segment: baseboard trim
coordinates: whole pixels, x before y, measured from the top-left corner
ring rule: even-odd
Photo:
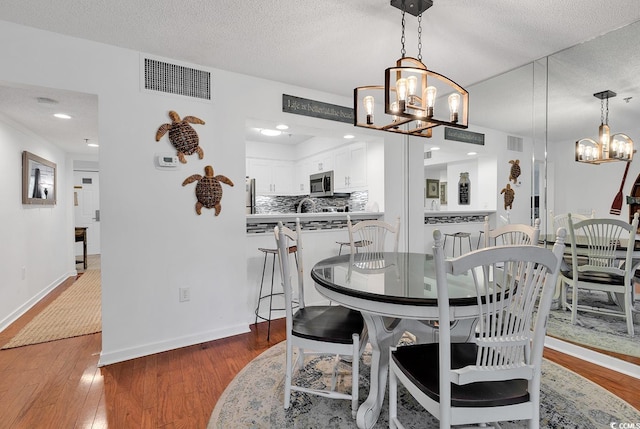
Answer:
[[[68,279],[77,275],[70,272],[63,275],[51,283],[34,296],[11,313],[0,322],[0,332],[4,331],[9,326],[17,320],[34,306],[52,291],[63,283]]]
[[[245,333],[250,332],[248,324],[239,324],[218,330],[208,331],[160,342],[152,343],[130,348],[122,349],[110,352],[101,352],[98,367],[109,365],[141,357],[207,342]]]
[[[574,357],[578,359],[592,363],[635,378],[640,380],[640,367],[629,362],[585,348],[548,336],[545,339],[545,346],[549,348]]]

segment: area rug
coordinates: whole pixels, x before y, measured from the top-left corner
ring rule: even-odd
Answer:
[[[635,337],[630,337],[627,333],[626,320],[620,317],[584,312],[578,312],[576,325],[571,324],[571,312],[563,309],[551,310],[547,330],[548,335],[564,340],[596,348],[615,352],[631,356],[640,357],[640,301],[635,301],[635,307],[636,311],[634,319]],[[608,308],[614,308],[615,304],[611,303],[604,292],[596,291],[581,291],[578,298],[580,303]]]
[[[50,304],[11,339],[2,349],[6,349],[56,340],[94,333],[101,331],[101,283],[100,270],[87,270],[83,275]]]
[[[231,382],[220,398],[213,411],[207,429],[248,428],[254,429],[315,428],[355,428],[355,421],[351,418],[350,401],[324,398],[293,391],[289,410],[283,410],[285,343],[281,342],[254,359]],[[541,428],[589,428],[598,429],[621,426],[611,426],[612,423],[640,423],[640,412],[592,382],[545,359],[543,366],[541,397]],[[407,428],[438,428],[438,422],[422,409],[400,385],[398,415]],[[324,387],[329,381],[330,375],[325,376],[333,361],[331,357],[317,357],[307,362],[303,372],[297,375],[299,382],[309,386]],[[364,401],[369,389],[370,352],[366,350],[362,357],[360,380],[360,402]],[[342,363],[345,367],[338,388],[349,392],[351,380],[348,364]],[[387,398],[384,405],[375,428],[388,428]],[[523,422],[505,422],[500,425],[509,429],[527,427]]]

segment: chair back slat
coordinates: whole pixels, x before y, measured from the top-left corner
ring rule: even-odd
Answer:
[[[489,218],[487,215],[485,218],[483,233],[484,233],[484,247],[500,245],[538,245],[540,230],[540,219],[535,219],[534,226],[522,224],[508,224],[497,227],[490,230]]]

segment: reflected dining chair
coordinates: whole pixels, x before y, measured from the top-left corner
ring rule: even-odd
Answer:
[[[628,336],[634,336],[633,304],[634,268],[633,254],[638,225],[638,213],[635,213],[631,224],[618,219],[606,218],[585,219],[574,223],[572,214],[568,214],[569,234],[571,249],[571,266],[562,272],[560,279],[561,286],[562,306],[572,312],[571,323],[576,325],[578,311],[597,313],[625,318]],[[610,296],[615,303],[615,307],[579,304],[579,289],[605,292],[608,301]],[[627,241],[626,251],[622,255],[619,248],[622,241]],[[571,288],[571,303],[567,298],[567,287]]]
[[[342,306],[306,305],[304,298],[303,242],[299,219],[296,219],[296,232],[284,226],[280,221],[274,229],[277,245],[285,297],[286,327],[286,364],[284,402],[284,408],[289,409],[292,390],[331,398],[346,399],[351,401],[352,415],[355,419],[358,406],[359,370],[359,360],[368,339],[361,313]],[[293,374],[294,367],[300,370],[304,366],[305,355],[335,355],[335,360],[330,389],[311,388],[295,384]],[[348,357],[341,362],[351,361],[352,389],[348,393],[336,391],[340,355]],[[297,267],[297,277],[298,309],[294,312],[292,277],[289,248],[295,245],[297,249],[298,262]],[[298,351],[295,363],[293,359],[294,346]]]
[[[400,224],[400,217],[397,218],[395,225],[379,220],[364,220],[354,224],[351,220],[351,216],[347,215],[347,224],[349,235],[349,240],[352,253],[359,247],[361,252],[379,252],[390,251],[397,252],[398,248]],[[356,246],[356,242],[362,242],[361,246]]]
[[[489,217],[486,215],[484,225],[484,247],[489,247],[497,245],[538,245],[540,233],[540,219],[534,219],[534,226],[522,224],[505,224],[490,230]]]
[[[439,311],[438,326],[449,326],[451,319],[449,300],[449,277],[466,276],[471,269],[480,274],[474,278],[478,319],[475,338],[470,342],[452,344],[449,329],[441,329],[438,343],[412,345],[392,348],[390,352],[389,413],[389,428],[403,428],[397,415],[398,381],[431,414],[439,420],[441,428],[449,428],[453,425],[486,423],[509,420],[528,420],[528,428],[539,428],[541,367],[547,319],[564,249],[565,230],[560,228],[553,250],[542,247],[528,245],[488,247],[453,259],[445,259],[442,233],[438,230],[434,231],[434,257]],[[496,275],[495,265],[509,266],[504,275]]]

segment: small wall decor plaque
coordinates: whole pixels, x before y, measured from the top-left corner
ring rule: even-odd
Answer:
[[[197,132],[190,124],[205,124],[204,121],[194,116],[187,116],[181,120],[179,115],[174,111],[169,112],[172,123],[166,123],[160,126],[156,134],[156,141],[158,141],[163,137],[165,133],[169,132],[169,139],[171,143],[177,151],[178,157],[181,163],[186,163],[185,155],[190,155],[196,152],[201,160],[204,155],[202,148],[199,147],[199,138]]]
[[[205,176],[198,174],[191,175],[182,182],[182,187],[195,181],[197,181],[195,192],[197,200],[195,207],[196,213],[200,216],[202,207],[215,209],[215,216],[219,215],[221,211],[221,202],[223,191],[221,183],[224,183],[230,186],[234,186],[233,182],[225,176],[221,175],[214,176],[214,171],[212,166],[205,166]]]
[[[470,187],[469,172],[460,173],[460,179],[458,185],[458,205],[470,205]]]
[[[426,198],[438,198],[439,196],[439,180],[435,179],[426,179]]]

